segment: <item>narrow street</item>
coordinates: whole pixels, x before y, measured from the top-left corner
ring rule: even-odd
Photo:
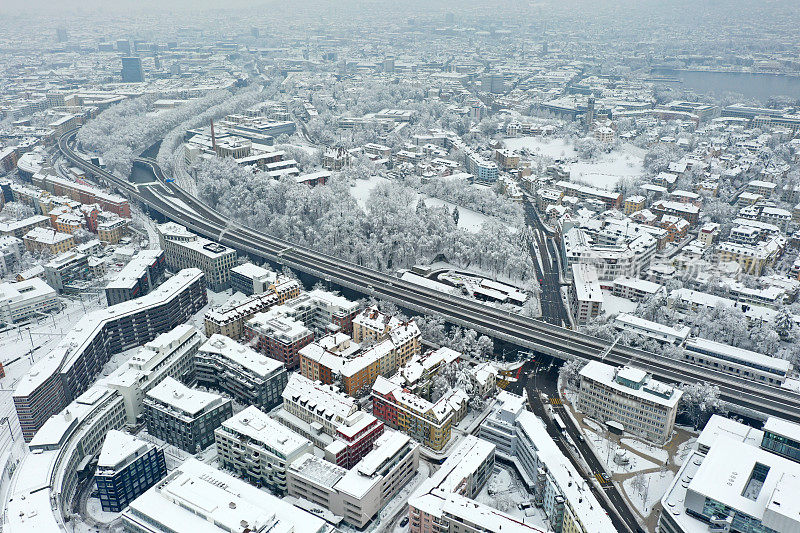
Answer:
[[[618,489],[610,480],[603,465],[595,456],[589,446],[584,440],[580,431],[566,412],[557,389],[559,363],[551,358],[539,355],[536,361],[528,361],[523,365],[520,380],[506,388],[509,392],[520,394],[523,390],[527,393],[530,409],[545,423],[548,433],[565,456],[569,458],[577,470],[585,475],[588,486],[606,511],[618,531],[642,532],[638,521]],[[548,414],[546,405],[552,406],[553,411],[560,416],[566,428],[566,433],[572,442],[567,440]],[[573,455],[575,448],[571,448],[572,443],[589,466],[590,472],[585,472],[584,466]],[[613,506],[608,505],[607,500],[600,493],[601,489]],[[541,395],[546,395],[546,401]]]
[[[529,252],[535,264],[541,289],[541,296],[542,320],[558,326],[564,326],[570,323],[561,295],[561,287],[558,262],[555,258],[556,249],[553,245],[552,239],[541,222],[534,206],[530,202],[525,202],[524,207],[526,222],[531,229],[537,244],[530,246]]]

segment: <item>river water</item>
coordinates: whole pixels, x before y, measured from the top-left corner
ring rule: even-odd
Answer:
[[[800,99],[800,76],[790,76],[782,74],[771,74],[736,72],[724,72],[692,71],[665,69],[654,69],[653,74],[673,77],[682,81],[680,85],[701,95],[708,94],[721,95],[729,92],[741,94],[746,97],[764,101],[773,96],[783,96]]]

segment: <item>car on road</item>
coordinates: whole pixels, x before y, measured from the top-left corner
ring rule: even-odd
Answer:
[[[403,527],[407,525],[409,521],[408,515],[400,521],[400,526]]]
[[[609,474],[605,472],[604,471],[601,475],[602,479],[606,482],[610,482],[611,480],[611,478]]]

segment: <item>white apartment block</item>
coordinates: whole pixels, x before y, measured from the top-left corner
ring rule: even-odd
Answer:
[[[0,284],[0,323],[9,324],[25,320],[37,315],[42,315],[60,308],[60,303],[56,291],[40,278],[33,278],[22,282]]]
[[[535,503],[543,508],[554,531],[567,531],[579,533],[613,533],[615,529],[611,521],[591,491],[573,481],[581,478],[581,474],[574,467],[569,459],[563,454],[547,432],[546,427],[542,421],[526,409],[527,397],[500,391],[490,414],[481,425],[479,437],[496,446],[496,456],[513,465],[528,489],[533,492]]]
[[[166,477],[132,502],[121,516],[125,532],[148,533],[181,532],[214,533],[278,531],[296,533],[330,533],[334,529],[322,519],[228,474],[190,457]]]
[[[288,466],[287,482],[289,495],[323,507],[357,528],[363,528],[416,474],[419,461],[419,445],[409,437],[399,432],[388,430],[375,441],[373,448],[350,471],[308,453]]]
[[[223,422],[215,431],[215,440],[219,463],[222,467],[235,472],[243,479],[260,487],[267,487],[272,491],[283,495],[287,493],[286,475],[290,464],[305,454],[313,453],[313,446],[311,442],[272,419],[256,407],[252,405]]]
[[[654,443],[663,444],[670,440],[677,412],[677,404],[683,393],[678,389],[655,380],[643,370],[630,367],[619,368],[597,361],[591,361],[580,371],[580,386],[577,404],[577,408],[586,415],[603,423],[612,421],[622,425],[624,430]]]
[[[230,271],[236,265],[237,253],[233,249],[194,234],[178,224],[168,222],[157,227],[161,246],[164,251],[166,263],[171,270],[176,271],[186,268],[198,268],[204,272],[207,285],[211,290],[220,291],[230,287]]]
[[[117,391],[123,398],[126,415],[126,423],[132,426],[137,424],[137,420],[143,416],[145,394],[168,376],[186,382],[191,382],[194,378],[194,357],[203,341],[203,337],[197,329],[189,324],[181,324],[172,330],[160,335],[140,348],[129,360],[109,376],[107,383],[109,388]]]
[[[195,363],[195,376],[198,383],[226,392],[239,402],[246,405],[255,405],[268,410],[282,403],[281,395],[287,382],[287,375],[285,367],[282,363],[266,356],[226,336],[215,334],[197,351]]]
[[[585,324],[591,320],[599,316],[602,311],[603,301],[604,300],[596,269],[592,265],[581,263],[576,263],[571,266],[573,284],[572,289],[572,299],[573,313],[578,324]]]

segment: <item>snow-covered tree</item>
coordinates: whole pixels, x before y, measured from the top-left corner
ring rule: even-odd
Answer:
[[[699,382],[681,386],[683,393],[680,399],[678,407],[679,414],[686,414],[696,430],[704,425],[713,414],[723,414],[727,413],[728,409],[727,403],[720,399],[720,394],[719,387],[705,382]]]
[[[559,369],[559,379],[567,386],[575,389],[579,387],[580,379],[580,372],[587,363],[584,359],[574,358],[565,362]]]

